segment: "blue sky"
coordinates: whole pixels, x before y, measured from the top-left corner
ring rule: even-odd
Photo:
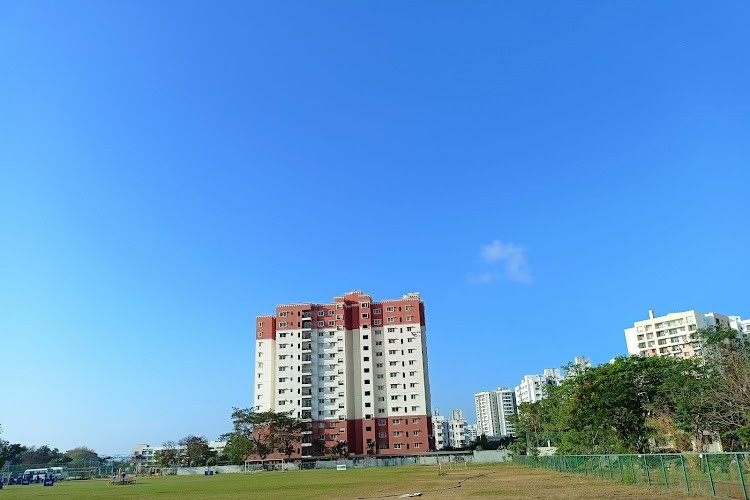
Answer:
[[[473,422],[473,395],[587,354],[597,364],[626,352],[623,329],[648,314],[693,308],[749,317],[750,45],[750,6],[745,2],[683,2],[652,2],[166,2],[4,2],[0,8],[0,286],[0,349],[4,394],[0,406],[4,440],[68,449],[83,444],[103,453],[127,453],[135,443],[159,444],[195,433],[213,439],[230,428],[230,409],[252,404],[253,319],[283,302],[329,302],[334,295],[360,288],[379,300],[419,290],[426,305],[433,408],[463,408]]]

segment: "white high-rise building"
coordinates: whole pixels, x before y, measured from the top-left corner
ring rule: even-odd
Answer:
[[[509,417],[517,412],[515,393],[513,390],[507,387],[500,387],[495,391],[496,395],[499,429],[501,436],[515,436],[515,426],[509,421]]]
[[[306,303],[277,305],[275,315],[257,316],[253,407],[260,411],[289,412],[307,425],[296,456],[312,456],[314,449],[327,448],[346,442],[348,452],[354,454],[419,454],[431,450],[430,438],[433,431],[428,370],[424,305],[418,293],[409,293],[398,299],[373,301],[371,296],[360,291],[352,291],[325,304]]]
[[[633,327],[624,330],[628,353],[632,355],[661,356],[669,356],[677,358],[692,358],[701,354],[700,346],[690,336],[697,330],[714,326],[721,328],[734,328],[744,335],[750,334],[750,321],[742,319],[738,316],[727,316],[713,312],[703,313],[696,310],[669,313],[662,316],[655,316],[654,311],[649,309],[649,319],[634,322]]]
[[[484,391],[474,395],[476,416],[477,420],[477,431],[478,435],[493,436],[500,436],[500,427],[497,409],[497,398],[496,391]]]
[[[509,422],[508,417],[516,413],[516,402],[514,393],[510,388],[504,387],[500,387],[492,391],[486,391],[475,394],[475,407],[477,418],[477,434],[489,436],[510,436],[514,435],[515,430],[512,424]]]
[[[556,386],[561,384],[564,378],[561,373],[560,369],[544,369],[543,374],[529,375],[525,375],[519,384],[515,388],[516,404],[528,403],[533,403],[543,399],[548,395],[546,390],[548,386]]]

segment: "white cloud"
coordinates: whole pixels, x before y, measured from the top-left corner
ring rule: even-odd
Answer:
[[[485,284],[489,283],[493,280],[495,276],[490,272],[486,272],[482,273],[472,273],[467,276],[468,282],[474,284]]]
[[[524,248],[510,243],[504,243],[498,240],[494,240],[490,245],[482,245],[480,251],[482,259],[487,263],[504,262],[505,273],[508,279],[523,283],[531,283],[531,275],[529,271]]]

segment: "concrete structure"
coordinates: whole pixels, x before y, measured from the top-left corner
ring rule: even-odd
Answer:
[[[448,433],[448,444],[451,448],[456,449],[466,448],[467,444],[466,436],[465,432],[467,424],[463,410],[455,409],[452,411],[451,418],[447,421]]]
[[[492,391],[486,391],[475,394],[475,409],[477,417],[476,431],[477,435],[494,436],[510,436],[515,435],[515,430],[513,426],[509,421],[509,416],[516,413],[516,400],[514,392],[509,387],[500,387]]]
[[[589,357],[581,356],[574,357],[573,362],[566,366],[566,370],[565,377],[573,377],[582,373],[591,368],[591,362]]]
[[[435,440],[435,451],[439,451],[446,448],[459,449],[467,447],[466,430],[467,424],[462,410],[454,409],[451,414],[451,418],[447,420],[444,416],[438,415],[439,411],[436,412],[432,419],[434,440]]]
[[[515,427],[509,420],[509,416],[516,414],[517,410],[515,392],[507,387],[500,387],[495,391],[496,395],[499,429],[500,435],[505,436],[515,436]]]
[[[156,457],[156,452],[167,450],[176,450],[177,464],[183,465],[188,465],[185,459],[187,452],[187,445],[176,444],[173,446],[155,446],[153,447],[148,444],[137,444],[131,451],[131,462],[143,467],[155,467],[159,466]],[[224,441],[208,441],[208,448],[218,456],[223,455],[225,446],[228,444]]]
[[[418,293],[408,293],[401,298],[374,302],[371,296],[360,291],[352,291],[325,304],[308,303],[277,305],[275,315],[257,316],[254,388],[254,407],[260,411],[286,411],[308,424],[296,456],[311,456],[324,446],[330,449],[344,440],[351,454],[418,454],[431,450],[432,423],[424,306]]]
[[[750,333],[750,321],[742,319],[738,316],[727,316],[713,312],[703,313],[696,310],[669,313],[662,316],[655,316],[654,311],[649,309],[649,318],[635,322],[633,327],[624,330],[629,355],[668,356],[679,358],[692,358],[701,354],[700,345],[694,342],[691,336],[696,330],[713,326],[721,328],[734,328],[746,336]]]
[[[482,435],[489,436],[500,436],[500,427],[497,409],[497,396],[496,391],[484,391],[474,395],[476,416],[477,420],[477,433],[480,437]]]
[[[559,368],[553,369],[545,369],[542,374],[532,375],[525,375],[519,384],[515,388],[516,403],[520,405],[522,403],[533,403],[541,400],[545,398],[547,394],[546,389],[549,386],[556,386],[561,384],[564,379]]]
[[[447,442],[446,438],[447,432],[447,422],[444,416],[436,414],[432,418],[433,431],[434,445],[434,450],[439,451],[445,448]]]
[[[465,428],[465,434],[467,445],[468,447],[472,443],[476,441],[478,437],[477,426],[476,424],[468,424]]]

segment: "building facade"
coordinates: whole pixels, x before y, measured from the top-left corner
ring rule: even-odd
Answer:
[[[496,390],[497,407],[500,436],[515,436],[515,427],[509,420],[509,416],[516,414],[517,410],[515,394],[514,390],[507,387],[501,387]]]
[[[349,454],[416,454],[431,450],[432,423],[424,306],[418,293],[408,293],[401,298],[374,302],[371,296],[358,290],[336,297],[328,304],[301,303],[276,306],[276,315],[257,316],[254,388],[254,408],[259,411],[289,412],[307,424],[298,451],[299,456],[314,456],[345,441]]]
[[[700,345],[693,340],[691,336],[697,330],[714,326],[720,328],[735,328],[743,335],[747,336],[750,332],[750,321],[744,321],[738,316],[727,316],[713,312],[703,313],[696,310],[669,313],[662,316],[655,316],[654,311],[650,309],[648,319],[635,322],[633,326],[624,330],[629,355],[664,356],[686,359],[701,355]]]
[[[476,416],[477,422],[476,426],[478,435],[493,436],[499,436],[500,426],[497,409],[497,396],[496,391],[484,391],[474,395]]]
[[[475,394],[475,409],[477,418],[476,431],[477,435],[494,436],[511,436],[515,435],[515,429],[509,420],[510,415],[516,414],[516,403],[514,391],[507,387],[500,387],[492,391],[486,391]]]
[[[545,398],[547,394],[546,390],[548,386],[556,386],[561,384],[564,378],[560,370],[556,368],[554,369],[545,369],[542,374],[530,375],[525,375],[519,384],[515,388],[516,404],[526,403],[533,403],[541,400]]]

